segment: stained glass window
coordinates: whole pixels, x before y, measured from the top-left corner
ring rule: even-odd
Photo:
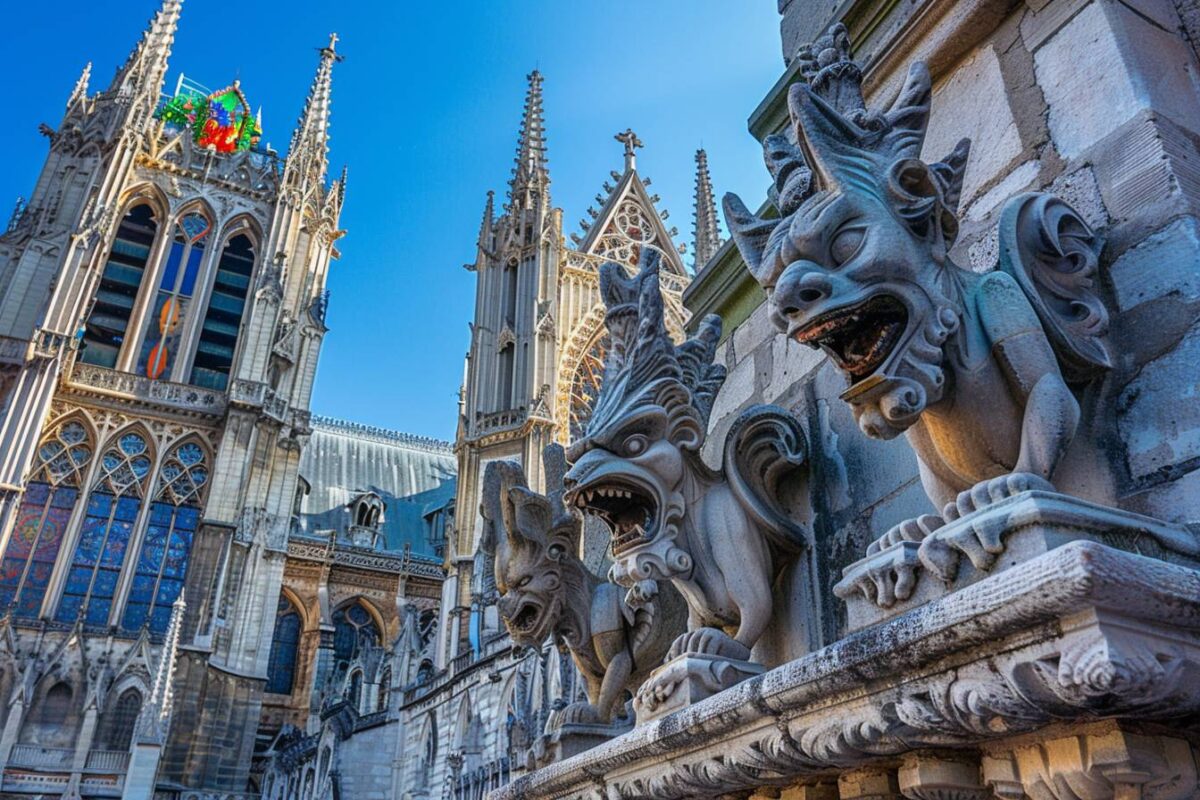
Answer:
[[[164,633],[169,625],[173,604],[181,593],[194,536],[199,519],[201,494],[210,474],[201,448],[196,442],[185,442],[170,452],[159,472],[156,496],[150,506],[148,522],[136,564],[132,585],[126,603],[121,625],[125,630],[136,631],[146,624],[153,633]]]
[[[209,220],[197,211],[183,214],[176,222],[174,237],[163,268],[158,292],[147,320],[137,368],[151,378],[170,378],[170,370],[176,359],[179,344],[198,277],[205,246],[211,227]]]
[[[100,475],[87,501],[86,512],[56,617],[61,622],[72,622],[82,616],[87,625],[106,627],[129,540],[141,506],[144,483],[151,466],[146,440],[139,433],[127,432],[108,444],[101,457]]]
[[[356,602],[335,611],[333,616],[334,630],[334,657],[342,661],[349,661],[355,658],[363,647],[371,645],[378,646],[381,640],[380,632],[370,614],[361,603]]]
[[[156,114],[172,130],[189,132],[197,145],[224,153],[247,150],[256,147],[262,135],[260,115],[252,115],[245,97],[236,82],[230,86],[207,95],[197,91],[184,91],[162,105]]]
[[[131,208],[121,222],[107,259],[93,305],[84,328],[83,349],[79,357],[82,362],[111,368],[115,367],[154,241],[157,228],[150,206],[143,203]]]
[[[299,642],[301,630],[301,619],[296,609],[286,596],[280,595],[268,666],[266,691],[272,693],[289,694],[293,691]]]
[[[37,452],[37,467],[23,497],[10,538],[0,563],[0,607],[13,606],[16,616],[36,617],[39,613],[45,592],[78,496],[83,471],[92,459],[92,445],[81,422],[71,420],[60,424],[44,439]]]
[[[244,234],[239,234],[228,241],[221,253],[207,309],[201,328],[189,383],[220,390],[226,387],[231,369],[255,258],[251,239]]]
[[[362,674],[361,670],[355,670],[351,675],[348,683],[347,692],[347,702],[357,711],[361,710],[362,682]]]
[[[583,439],[598,396],[603,377],[605,357],[609,348],[609,337],[607,333],[597,338],[582,357],[573,377],[571,385],[569,432],[571,442]]]

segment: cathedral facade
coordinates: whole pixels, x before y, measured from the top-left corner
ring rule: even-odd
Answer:
[[[440,530],[452,505],[453,462],[448,445],[311,418],[309,403],[323,337],[330,261],[336,259],[346,175],[329,180],[328,135],[336,35],[321,49],[311,87],[285,155],[264,144],[260,122],[238,81],[215,92],[181,80],[173,96],[162,94],[182,3],[165,0],[109,85],[94,90],[88,65],[71,93],[59,126],[42,126],[50,149],[37,184],[0,239],[0,772],[4,797],[257,797],[263,779],[290,776],[266,765],[275,752],[306,753],[335,722],[347,731],[389,704],[393,668],[388,656],[407,612],[430,629],[443,575],[433,539],[409,542],[387,525],[388,503],[409,530]],[[311,437],[327,452],[374,447],[409,465],[414,479],[403,487],[376,480],[345,488],[301,461]],[[298,772],[290,797],[337,780],[327,747],[322,773]],[[403,597],[425,598],[406,611]]]

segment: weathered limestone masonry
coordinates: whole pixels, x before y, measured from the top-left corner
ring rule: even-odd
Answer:
[[[490,798],[736,798],[1156,800],[1200,798],[1200,404],[1196,403],[1200,357],[1200,107],[1195,5],[1159,0],[828,2],[781,1],[786,73],[749,119],[773,180],[769,197],[756,212],[727,197],[726,220],[735,240],[719,248],[685,293],[693,339],[672,345],[654,303],[655,258],[644,258],[640,277],[604,293],[613,347],[593,416],[568,453],[565,504],[607,521],[613,531],[614,568],[630,609],[644,608],[673,585],[689,604],[688,630],[635,693],[633,731],[519,778]],[[509,598],[512,624],[529,622]],[[731,545],[742,569],[727,569]]]

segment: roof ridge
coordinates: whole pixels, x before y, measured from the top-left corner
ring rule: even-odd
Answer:
[[[453,454],[453,443],[435,438],[418,435],[379,426],[356,422],[334,417],[314,414],[311,420],[313,426],[334,432],[352,433],[361,436],[431,452]]]

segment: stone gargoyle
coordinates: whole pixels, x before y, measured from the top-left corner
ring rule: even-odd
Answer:
[[[568,649],[586,683],[589,703],[566,708],[560,718],[565,722],[609,724],[623,709],[626,692],[635,692],[648,674],[662,662],[674,638],[684,630],[685,608],[683,600],[675,591],[659,593],[654,602],[632,608],[624,602],[622,589],[593,575],[577,557],[583,521],[562,503],[565,462],[561,445],[550,445],[543,454],[548,495],[529,490],[522,466],[510,461],[493,461],[485,469],[481,509],[484,520],[484,550],[493,553],[500,614],[514,642],[539,648],[550,636]]]
[[[860,69],[850,58],[846,29],[839,24],[831,34],[800,53],[805,81],[791,87],[788,98],[791,121],[788,133],[767,137],[764,150],[779,218],[758,218],[733,194],[724,198],[727,221],[746,264],[768,295],[770,319],[790,339],[825,351],[850,382],[842,397],[851,405],[862,432],[884,440],[905,433],[918,458],[922,485],[939,512],[900,524],[872,547],[922,538],[944,523],[1028,489],[1048,490],[1079,423],[1080,406],[1067,381],[1083,381],[1111,364],[1103,339],[1108,314],[1092,288],[1100,244],[1085,222],[1065,203],[1048,194],[1025,194],[1012,199],[1002,212],[999,234],[1000,269],[980,274],[956,265],[948,255],[958,232],[957,210],[970,143],[963,139],[943,161],[927,164],[920,157],[931,108],[930,74],[923,63],[914,64],[893,106],[882,112],[864,106]]]
[[[780,496],[784,486],[806,477],[807,441],[797,421],[779,407],[759,406],[744,413],[726,437],[722,471],[709,468],[700,458],[713,401],[725,378],[724,367],[713,363],[722,324],[717,316],[704,318],[695,337],[675,346],[665,329],[658,271],[660,254],[647,248],[642,254],[639,272],[631,277],[624,266],[606,262],[599,273],[611,344],[601,386],[585,435],[569,447],[566,502],[603,520],[612,530],[610,579],[628,588],[632,606],[653,597],[660,581],[670,581],[688,601],[688,632],[676,641],[669,657],[698,653],[720,659],[747,660],[771,620],[776,603],[773,593],[781,574],[811,542],[808,528],[791,519]]]

